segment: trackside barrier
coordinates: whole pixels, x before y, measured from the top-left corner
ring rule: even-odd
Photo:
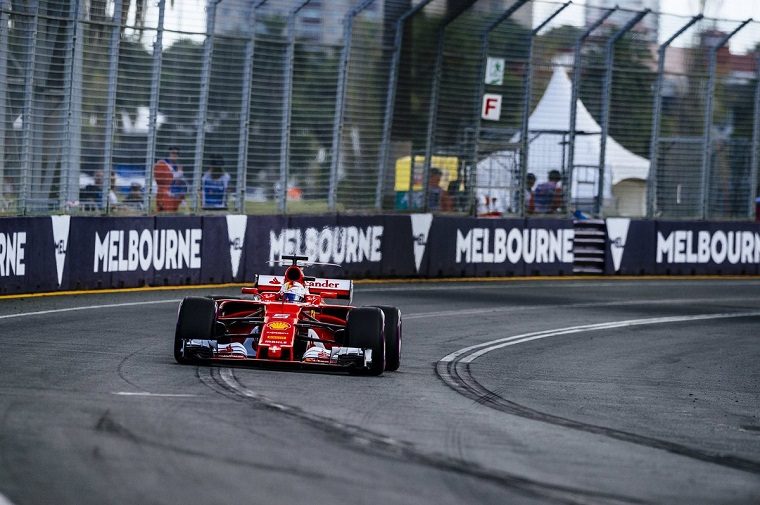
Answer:
[[[569,275],[573,273],[574,228],[571,219],[484,219],[414,214],[359,216],[252,216],[238,215],[187,217],[78,217],[62,216],[0,219],[0,294],[27,293],[63,290],[203,284],[252,281],[254,273],[279,273],[281,268],[272,264],[285,254],[301,254],[322,262],[343,264],[343,275],[355,278]],[[678,274],[740,274],[755,275],[760,273],[760,224],[744,222],[680,222],[634,220],[623,218],[606,219],[605,275]],[[337,275],[335,271],[314,272],[322,276]]]

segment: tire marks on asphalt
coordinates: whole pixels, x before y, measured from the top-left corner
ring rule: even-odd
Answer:
[[[482,405],[513,415],[563,427],[669,452],[677,455],[760,475],[760,462],[736,456],[706,451],[665,440],[645,436],[608,427],[590,424],[536,410],[509,400],[486,388],[475,379],[471,372],[471,364],[478,358],[490,352],[510,346],[541,339],[571,334],[617,328],[734,318],[760,317],[760,311],[749,312],[706,314],[639,319],[577,326],[535,332],[512,336],[466,347],[445,356],[436,363],[435,370],[438,377],[452,389]]]
[[[237,396],[303,421],[312,426],[324,426],[330,428],[323,433],[335,435],[339,442],[352,444],[364,450],[373,448],[378,454],[413,462],[460,475],[473,477],[531,497],[550,499],[555,502],[565,504],[608,503],[633,504],[644,504],[648,502],[616,494],[593,491],[573,487],[541,482],[514,474],[486,468],[474,462],[448,456],[444,454],[423,452],[411,443],[399,440],[350,424],[309,412],[299,407],[286,405],[248,388],[238,381],[232,368],[220,368],[208,367],[208,372],[217,384]],[[199,366],[199,376],[203,374]]]

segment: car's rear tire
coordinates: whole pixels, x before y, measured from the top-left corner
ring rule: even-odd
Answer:
[[[397,307],[387,306],[377,306],[383,311],[385,319],[384,329],[385,347],[385,371],[397,371],[400,365],[400,356],[402,341],[402,331],[401,312]]]
[[[177,363],[184,364],[188,364],[193,361],[184,355],[183,349],[185,340],[196,339],[208,340],[212,339],[215,320],[215,303],[213,299],[200,297],[185,297],[182,301],[179,308],[174,341],[174,356]]]
[[[364,373],[376,376],[382,374],[385,368],[385,353],[384,320],[383,312],[378,307],[360,307],[352,309],[348,314],[346,331],[348,346],[372,350],[372,361],[370,366]]]

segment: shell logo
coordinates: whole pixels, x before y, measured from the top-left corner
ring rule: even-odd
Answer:
[[[272,330],[286,330],[290,328],[291,326],[289,323],[281,321],[274,321],[276,322],[271,322],[267,324],[267,327]]]

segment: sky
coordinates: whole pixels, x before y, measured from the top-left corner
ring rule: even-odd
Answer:
[[[760,40],[760,0],[704,0],[706,6],[705,13],[706,17],[727,19],[734,21],[719,24],[717,28],[724,31],[730,31],[738,25],[737,21],[751,17],[758,21],[746,27],[731,39],[729,46],[733,53],[745,53],[753,48]],[[201,33],[205,31],[205,12],[206,0],[174,0],[174,6],[167,0],[165,23],[167,29]],[[660,0],[660,12],[673,15],[661,16],[659,33],[661,41],[665,40],[692,16],[696,15],[700,9],[701,0]],[[573,0],[573,6],[567,9],[550,24],[548,28],[565,24],[570,24],[580,26],[584,23],[582,6],[587,0]],[[559,0],[541,0],[533,2],[535,24],[539,23],[553,12],[561,4]],[[146,26],[156,26],[158,1],[150,0],[146,20]],[[164,47],[168,47],[178,36],[170,33],[165,35]],[[689,37],[685,36],[677,40],[674,45],[683,45],[689,42]],[[617,3],[624,8],[628,2],[620,0]]]
[[[729,47],[733,53],[745,53],[753,48],[760,40],[760,0],[705,0],[705,17],[725,19],[731,21],[718,24],[717,28],[723,31],[730,32],[742,21],[750,17],[757,21],[739,32],[729,41]],[[660,17],[659,37],[661,42],[667,39],[693,16],[699,14],[701,1],[697,0],[660,0],[660,12],[669,14]],[[583,25],[583,8],[568,8],[549,26],[558,26],[564,24]],[[538,24],[555,10],[559,4],[559,0],[555,2],[545,1],[534,2],[534,23]],[[689,38],[686,34],[674,42],[675,46],[683,45],[689,42]],[[574,5],[585,5],[586,0],[573,0]],[[628,2],[624,0],[618,0],[618,5],[624,9]]]

